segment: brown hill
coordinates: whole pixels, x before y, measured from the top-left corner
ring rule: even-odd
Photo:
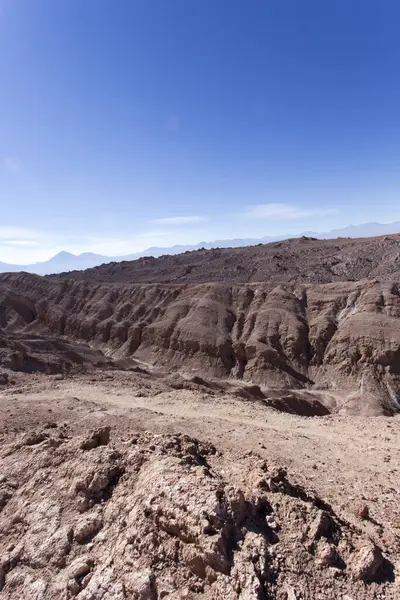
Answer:
[[[338,281],[357,281],[364,278],[383,278],[393,280],[400,278],[400,234],[375,238],[320,240],[306,237],[250,247],[191,251],[176,256],[166,255],[158,258],[146,257],[137,260],[106,264],[83,271],[76,271],[50,277],[65,277],[87,281],[112,282],[200,283],[213,282],[241,283],[266,281],[272,282],[328,283]]]
[[[400,291],[397,283],[371,281],[349,282],[322,285],[269,283],[238,285],[214,284],[184,285],[146,284],[104,284],[64,279],[53,280],[25,274],[8,274],[0,276],[1,295],[0,312],[4,328],[22,331],[26,322],[29,331],[40,329],[60,337],[85,341],[117,358],[132,357],[171,371],[180,370],[209,377],[241,379],[261,385],[270,393],[274,390],[310,390],[329,409],[345,407],[347,411],[368,414],[391,413],[399,411],[400,379]]]

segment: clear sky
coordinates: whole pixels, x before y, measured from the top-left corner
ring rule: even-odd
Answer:
[[[400,218],[400,4],[399,0],[0,0],[0,261],[29,262],[46,259],[59,250],[120,255],[150,247],[237,237],[256,237],[309,230],[325,231],[335,227],[374,220],[386,223]]]

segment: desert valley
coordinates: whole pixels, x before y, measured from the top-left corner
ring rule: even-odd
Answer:
[[[400,234],[375,238],[320,240],[305,237],[245,248],[198,250],[174,256],[150,257],[46,277],[25,273],[0,274],[0,455],[0,596],[8,600],[102,600],[131,599],[144,600],[192,598],[243,600],[394,600],[400,597],[400,507],[398,501],[400,478]]]

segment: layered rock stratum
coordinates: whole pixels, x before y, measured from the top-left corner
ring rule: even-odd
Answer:
[[[264,386],[268,390],[309,390],[329,410],[344,409],[350,412],[366,414],[391,414],[399,410],[400,330],[400,285],[393,281],[366,280],[328,284],[275,283],[239,284],[106,284],[64,279],[48,279],[26,274],[0,275],[0,320],[8,337],[47,332],[59,339],[81,340],[115,358],[131,357],[170,370],[180,370],[209,377],[234,378]]]

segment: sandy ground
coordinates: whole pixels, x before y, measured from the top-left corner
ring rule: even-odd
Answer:
[[[20,375],[13,386],[0,391],[0,440],[8,440],[26,428],[51,421],[66,423],[72,428],[78,430],[94,423],[106,423],[116,426],[117,435],[124,436],[124,431],[135,429],[142,431],[184,433],[212,443],[231,461],[251,452],[285,467],[292,481],[313,490],[343,517],[360,528],[389,554],[395,566],[400,567],[400,505],[398,501],[400,482],[400,416],[367,418],[350,416],[301,417],[278,412],[255,401],[242,400],[229,394],[215,395],[189,390],[172,390],[138,374],[118,371],[113,373],[99,372],[89,377],[78,376],[69,378],[40,375]],[[370,518],[362,521],[358,515],[359,505],[368,505]]]

